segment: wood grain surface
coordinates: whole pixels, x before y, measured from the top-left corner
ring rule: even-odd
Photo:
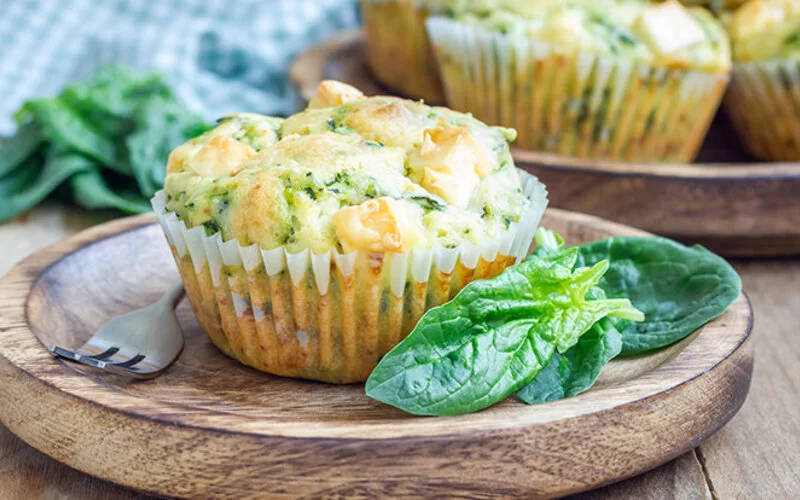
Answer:
[[[518,166],[538,176],[548,187],[552,206],[595,215],[691,243],[698,242],[725,256],[761,256],[800,255],[800,163],[758,163],[747,153],[724,116],[720,115],[715,121],[700,154],[699,163],[687,165],[637,164],[571,158],[515,148],[512,152]],[[363,38],[358,30],[341,33],[299,56],[291,68],[291,77],[301,96],[307,100],[312,97],[319,82],[324,79],[336,79],[354,84],[369,95],[392,93],[380,86],[368,72],[363,60]]]
[[[365,398],[360,386],[339,387],[266,376],[240,366],[217,352],[196,328],[190,309],[181,309],[188,349],[168,373],[150,382],[133,384],[54,361],[27,329],[21,307],[27,302],[28,319],[42,343],[79,344],[72,332],[87,335],[109,316],[146,304],[168,287],[175,274],[159,228],[150,217],[128,219],[100,227],[29,258],[2,281],[3,325],[0,368],[3,423],[58,460],[116,482],[174,496],[244,498],[267,492],[271,495],[372,495],[387,491],[401,495],[457,494],[462,496],[511,495],[548,496],[580,490],[641,472],[690,448],[727,421],[740,405],[748,387],[753,341],[741,335],[748,330],[749,310],[744,297],[722,317],[688,340],[654,356],[610,364],[595,389],[582,396],[539,407],[529,407],[510,400],[483,413],[455,419],[415,419]],[[574,243],[635,231],[590,217],[550,210],[544,222]],[[30,282],[42,273],[29,295]],[[61,259],[65,251],[81,250]]]
[[[757,354],[751,391],[743,407],[731,422],[697,448],[675,460],[637,477],[578,496],[589,499],[704,499],[711,498],[709,484],[713,485],[716,498],[793,498],[800,489],[800,474],[796,465],[800,459],[800,444],[790,437],[800,434],[800,386],[797,382],[797,368],[800,364],[800,338],[797,334],[797,312],[800,308],[800,260],[785,259],[765,261],[738,261],[734,263],[742,275],[757,315],[754,334],[757,344]],[[148,499],[152,497],[125,489],[70,469],[28,446],[0,425],[0,499],[62,499],[69,500]],[[5,274],[15,263],[35,251],[100,220],[81,211],[70,211],[54,206],[45,206],[0,227],[0,275]]]

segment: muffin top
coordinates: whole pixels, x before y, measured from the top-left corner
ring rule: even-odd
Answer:
[[[266,250],[285,245],[291,253],[308,248],[317,254],[332,249],[345,253],[360,250],[375,252],[402,252],[414,247],[430,247],[436,243],[453,248],[464,242],[477,242],[484,237],[495,237],[516,222],[529,202],[522,192],[519,175],[510,156],[508,144],[515,136],[515,130],[488,126],[468,115],[395,97],[366,97],[354,87],[337,82],[324,81],[306,110],[286,119],[243,113],[221,118],[218,127],[176,148],[169,157],[165,188],[168,208],[191,227],[204,226],[208,235],[221,230],[224,240],[237,239],[243,246],[257,243]]]
[[[800,0],[752,0],[735,11],[728,20],[728,27],[733,47],[733,56],[735,61],[759,61],[790,58],[800,55]]]
[[[504,33],[508,36],[536,40],[550,45],[563,52],[588,52],[644,62],[660,67],[683,68],[714,72],[724,72],[730,68],[730,50],[724,27],[710,12],[702,8],[686,8],[675,0],[653,4],[640,0],[542,0],[534,2],[522,0],[481,0],[474,2],[462,2],[451,7],[449,16],[468,23]]]

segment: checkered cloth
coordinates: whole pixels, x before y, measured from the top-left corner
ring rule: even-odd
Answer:
[[[331,36],[335,31],[355,25],[358,20],[355,0],[75,0],[0,0],[0,135],[10,135],[16,128],[11,116],[26,99],[56,95],[68,82],[89,78],[100,66],[115,63],[142,70],[155,70],[164,74],[182,103],[211,121],[228,113],[242,110],[281,115],[293,113],[298,103],[286,74],[292,57],[305,47]]]

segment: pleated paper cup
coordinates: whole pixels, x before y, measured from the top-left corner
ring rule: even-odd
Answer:
[[[165,211],[166,194],[161,190],[152,201],[165,233],[199,324],[216,346],[228,355],[253,368],[278,375],[341,383],[365,381],[381,357],[409,333],[426,310],[449,300],[470,281],[494,276],[526,255],[547,204],[546,188],[533,176],[520,171],[524,193],[531,202],[519,221],[497,236],[477,244],[465,243],[455,248],[414,249],[404,253],[330,252],[315,255],[307,249],[293,254],[284,247],[266,250],[256,245],[242,247],[237,240],[223,241],[220,232],[208,235],[203,227],[188,228],[174,213]]]
[[[556,47],[529,39],[518,39],[501,33],[442,17],[428,18],[427,26],[437,58],[449,106],[461,111],[470,112],[484,122],[516,128],[518,134],[516,146],[571,156],[647,162],[689,162],[694,160],[720,103],[729,78],[729,72],[713,73],[681,69],[661,68],[642,63],[593,54],[560,52]]]
[[[425,29],[425,20],[428,14],[428,7],[420,0],[362,0],[361,7],[367,42],[367,62],[374,76],[386,86],[406,96],[418,99],[423,99],[430,104],[444,104],[444,96],[435,61]]]
[[[740,138],[754,155],[761,159],[775,161],[800,161],[800,59],[788,59],[788,60],[734,64],[732,81],[725,99],[725,110],[732,122]]]

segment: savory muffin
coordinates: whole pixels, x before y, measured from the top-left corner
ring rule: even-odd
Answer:
[[[426,23],[438,61],[449,105],[458,110],[472,112],[479,120],[515,127],[519,135],[517,142],[522,147],[578,156],[644,161],[693,161],[726,88],[731,63],[727,36],[720,22],[705,8],[685,8],[675,0],[655,5],[637,0],[573,0],[529,2],[505,0],[485,0],[449,10],[447,15],[430,17]]]
[[[424,311],[451,298],[471,280],[493,276],[525,255],[546,204],[546,191],[536,179],[515,169],[507,143],[514,138],[514,130],[487,126],[468,115],[393,97],[365,97],[352,87],[336,82],[324,82],[307,110],[285,119],[243,113],[222,118],[217,128],[175,149],[169,159],[165,190],[154,199],[199,322],[218,347],[245,364],[272,373],[341,383],[365,380],[379,359],[411,330]]]
[[[725,109],[732,121],[740,137],[755,156],[766,160],[789,161],[800,161],[800,53],[800,0],[753,0],[734,12],[729,20],[728,27],[731,37],[734,63],[732,81],[725,99]]]

